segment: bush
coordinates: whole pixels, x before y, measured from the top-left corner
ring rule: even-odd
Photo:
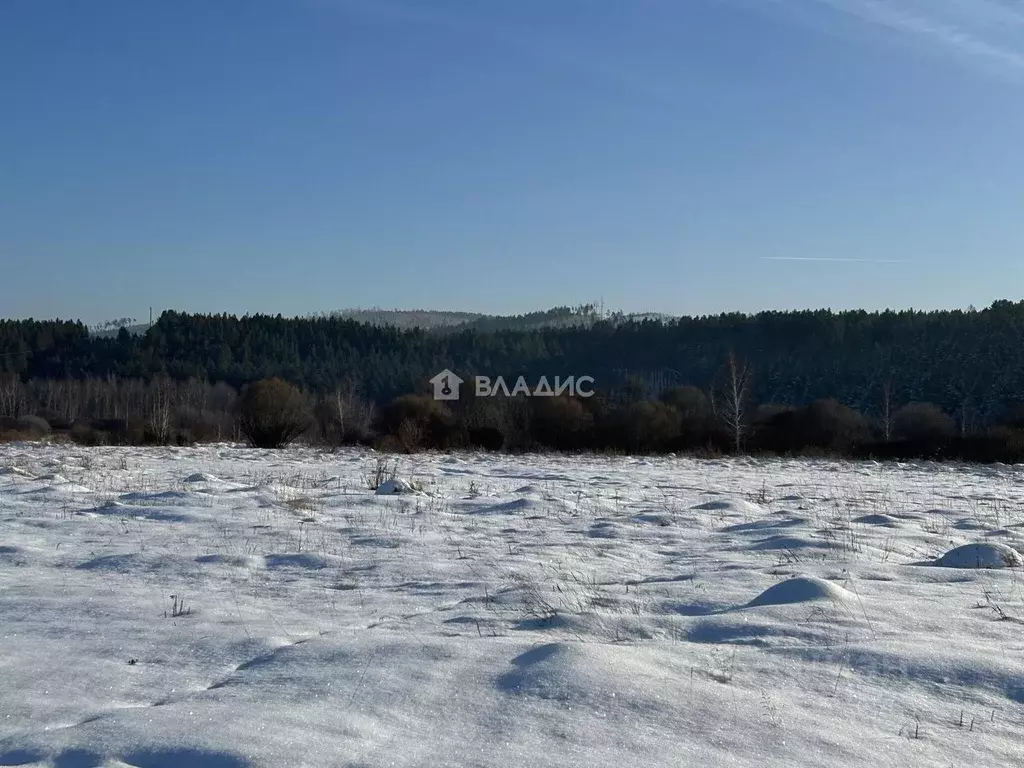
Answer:
[[[610,448],[631,453],[664,452],[677,442],[680,432],[680,417],[678,412],[670,406],[658,401],[639,401],[627,405],[608,414],[606,426],[606,445]]]
[[[34,416],[23,416],[19,417],[0,417],[0,435],[3,441],[40,440],[50,435],[51,431],[50,425],[44,419]]]
[[[220,414],[205,410],[203,411],[187,411],[180,414],[177,428],[179,432],[189,436],[190,440],[196,442],[210,442],[220,440],[225,435],[231,435],[231,426],[222,424],[223,419]]]
[[[458,422],[457,432],[466,445],[483,447],[487,450],[501,450],[516,452],[537,448],[532,434],[533,424],[533,408],[529,397],[519,395],[512,397],[468,397],[464,403],[459,403],[457,413]]]
[[[498,428],[489,426],[470,428],[468,431],[468,439],[471,446],[481,448],[484,450],[493,452],[501,450],[504,445],[504,436]]]
[[[845,452],[870,440],[871,436],[867,421],[861,413],[832,399],[821,399],[813,402],[800,411],[799,426],[799,438],[803,446],[839,452]]]
[[[563,451],[579,450],[592,442],[590,434],[593,424],[593,417],[578,398],[563,396],[558,397],[537,397],[532,400],[532,429],[534,438],[543,445]]]
[[[1024,431],[1003,426],[996,426],[987,430],[983,434],[967,436],[957,441],[958,457],[967,461],[984,463],[999,462],[1009,464],[1015,464],[1024,461]]]
[[[762,406],[756,412],[753,426],[751,443],[754,449],[784,454],[820,455],[847,455],[871,440],[871,433],[867,421],[861,413],[832,399],[821,399],[799,409],[775,404]]]
[[[410,453],[423,448],[449,448],[456,435],[455,421],[451,412],[445,404],[426,395],[410,395],[397,396],[381,413],[380,430],[382,436],[389,436],[396,441],[402,452]]]
[[[45,410],[40,410],[36,415],[45,420],[53,431],[67,431],[71,429],[72,424],[71,420],[54,412]]]
[[[952,418],[944,412],[935,404],[922,402],[913,402],[897,410],[893,415],[893,434],[898,441],[933,443],[945,443],[955,434],[955,424]]]
[[[69,435],[71,440],[76,444],[84,446],[96,446],[107,445],[111,443],[110,436],[107,432],[95,429],[88,421],[75,421],[72,425]]]
[[[798,419],[797,408],[788,405],[775,403],[768,403],[757,406],[751,419],[750,446],[754,451],[768,451],[778,453],[788,453],[794,449],[795,441],[793,437]]]
[[[682,386],[669,389],[661,395],[661,401],[675,410],[680,416],[679,435],[673,448],[677,450],[691,450],[706,445],[714,430],[715,420],[708,397],[700,388],[693,386]]]
[[[252,447],[268,449],[279,449],[289,444],[302,434],[310,424],[304,397],[296,387],[280,379],[272,378],[256,382],[245,389],[238,404],[238,426],[241,433]]]

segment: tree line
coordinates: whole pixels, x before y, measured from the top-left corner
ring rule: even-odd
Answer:
[[[0,376],[0,441],[59,437],[83,444],[190,444],[198,442],[245,441],[260,448],[279,448],[296,440],[329,447],[363,443],[386,451],[410,453],[430,449],[476,449],[513,452],[534,451],[695,454],[704,456],[741,453],[907,459],[924,458],[1014,463],[1024,459],[1024,407],[1009,407],[998,421],[970,432],[934,403],[910,402],[873,416],[831,399],[819,399],[802,406],[756,402],[752,396],[753,371],[748,364],[731,355],[708,390],[691,385],[673,387],[650,399],[639,386],[613,397],[598,390],[591,396],[476,396],[471,388],[463,388],[457,401],[440,401],[424,391],[404,394],[378,405],[341,386],[330,392],[311,392],[277,378],[257,381],[238,390],[223,382],[212,384],[192,378],[180,383],[163,375],[147,381],[136,379],[33,380],[25,382],[13,375]]]
[[[921,455],[1014,460],[1024,379],[1024,304],[1002,301],[982,310],[931,312],[774,312],[636,321],[596,321],[582,326],[491,330],[470,329],[443,334],[362,323],[339,317],[286,318],[260,315],[242,317],[165,312],[146,334],[94,337],[80,322],[0,320],[0,432],[24,433],[11,419],[37,419],[31,431],[48,428],[96,441],[161,442],[240,438],[240,400],[255,381],[279,379],[297,391],[305,421],[299,438],[333,443],[378,442],[400,449],[475,446],[513,450],[712,451],[829,452],[850,455]],[[592,375],[599,393],[593,398],[468,398],[444,405],[424,396],[427,379],[442,368],[508,378]]]

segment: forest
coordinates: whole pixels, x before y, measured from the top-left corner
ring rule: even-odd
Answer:
[[[477,443],[509,449],[660,451],[705,450],[825,451],[959,455],[982,439],[986,446],[1015,444],[1024,374],[1024,302],[999,301],[984,309],[937,311],[801,311],[648,319],[585,316],[585,322],[573,323],[561,312],[557,324],[498,325],[477,321],[445,330],[399,327],[335,315],[303,318],[163,313],[146,332],[94,335],[79,321],[0,320],[0,411],[9,434],[19,433],[11,419],[33,418],[59,431],[73,428],[108,441],[237,438],[236,396],[256,381],[278,378],[300,390],[308,406],[311,436],[333,441],[397,440],[403,449]],[[589,401],[534,397],[534,402],[436,403],[425,397],[430,377],[446,367],[465,377],[593,376],[597,395]],[[826,435],[809,435],[827,421]]]

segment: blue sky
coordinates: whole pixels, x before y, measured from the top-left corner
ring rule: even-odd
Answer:
[[[359,306],[518,312],[603,299],[608,307],[690,314],[792,308],[962,307],[1021,297],[1024,273],[1024,3],[1015,0],[363,0],[0,0],[0,317],[76,317],[89,323],[161,309],[296,314]]]

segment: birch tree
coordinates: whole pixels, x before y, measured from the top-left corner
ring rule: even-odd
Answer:
[[[717,385],[712,389],[712,400],[714,412],[729,434],[733,449],[737,453],[741,452],[748,429],[748,415],[752,373],[751,367],[746,363],[738,359],[734,353],[730,352],[726,362],[718,377]]]

